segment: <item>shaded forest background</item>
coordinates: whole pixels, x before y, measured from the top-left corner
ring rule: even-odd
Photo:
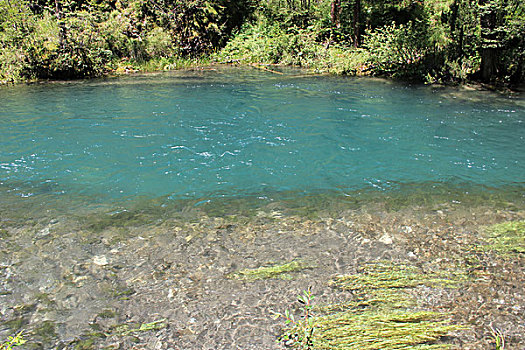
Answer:
[[[525,2],[520,0],[279,0],[0,0],[0,82],[14,82],[35,79],[69,79],[98,76],[113,71],[139,68],[145,70],[169,70],[204,61],[297,65],[321,72],[377,75],[444,83],[472,80],[501,85],[516,85],[524,82],[525,38]]]

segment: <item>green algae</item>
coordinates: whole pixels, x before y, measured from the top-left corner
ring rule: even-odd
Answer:
[[[107,335],[101,332],[94,331],[83,335],[79,338],[73,340],[70,344],[74,350],[92,350],[100,348],[97,343],[100,339],[104,339]],[[93,328],[92,325],[94,324],[90,324],[90,327]]]
[[[95,349],[95,339],[91,338],[87,338],[89,339],[84,339],[76,341],[73,348],[75,350],[90,350]]]
[[[2,322],[1,325],[6,328],[13,330],[18,330],[22,329],[25,325],[29,324],[29,320],[27,318],[23,317],[18,317]]]
[[[34,298],[41,304],[47,307],[51,308],[51,307],[56,305],[56,301],[51,298],[49,294],[45,293],[37,293]]]
[[[287,319],[292,326],[285,330],[282,339],[290,341],[293,347],[303,349],[367,350],[420,349],[449,349],[451,345],[438,342],[444,337],[466,327],[451,323],[449,313],[420,310],[416,298],[408,291],[419,286],[440,287],[459,286],[463,280],[461,274],[451,274],[448,278],[438,273],[425,275],[419,267],[383,262],[365,264],[357,274],[338,276],[331,283],[339,289],[351,291],[353,295],[351,299],[341,303],[312,308],[312,313],[306,313],[301,321],[295,321],[293,317]]]
[[[98,314],[97,313],[97,317],[104,319],[106,319],[113,318],[117,316],[117,313],[113,310],[109,309],[105,309]]]
[[[148,323],[143,323],[137,327],[133,327],[128,324],[117,325],[111,329],[109,333],[112,335],[125,336],[131,336],[139,334],[145,332],[155,330],[159,330],[168,327],[167,319],[158,320]]]
[[[129,300],[129,297],[134,294],[135,294],[135,291],[134,290],[130,288],[125,288],[127,289],[116,289],[113,293],[113,297],[118,299],[119,300]]]
[[[522,221],[511,221],[493,225],[487,228],[488,237],[487,239],[488,245],[484,247],[487,250],[495,251],[503,255],[525,254],[525,220]]]
[[[13,314],[11,318],[7,320],[0,323],[1,326],[14,331],[18,331],[30,323],[31,316],[37,308],[36,304],[21,304],[13,307]]]
[[[302,261],[294,260],[283,264],[276,264],[268,266],[263,266],[258,268],[252,269],[246,269],[238,271],[232,274],[228,275],[229,278],[236,278],[242,280],[250,281],[254,281],[264,279],[276,278],[281,279],[290,279],[293,277],[288,273],[296,272],[308,268],[312,267]]]

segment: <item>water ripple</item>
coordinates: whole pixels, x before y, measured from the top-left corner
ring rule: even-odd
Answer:
[[[290,191],[313,193],[324,190],[345,192],[360,189],[384,191],[410,183],[442,182],[496,187],[525,182],[524,122],[525,112],[522,98],[507,99],[491,93],[404,85],[380,80],[327,77],[308,77],[280,76],[247,70],[227,70],[218,73],[192,72],[101,80],[84,83],[13,87],[0,90],[2,105],[0,112],[0,181],[22,197],[38,193],[42,183],[51,182],[55,193],[75,194],[80,193],[107,199],[141,196],[169,196],[173,198],[207,198],[215,196],[239,196]]]

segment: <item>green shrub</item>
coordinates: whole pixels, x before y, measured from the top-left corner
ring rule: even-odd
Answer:
[[[175,53],[175,49],[172,40],[171,35],[162,28],[156,27],[146,34],[146,46],[145,50],[150,58],[164,58],[173,56]]]
[[[368,32],[364,39],[364,46],[368,52],[368,63],[370,71],[374,74],[394,76],[395,77],[423,77],[429,69],[427,64],[427,60],[429,53],[430,42],[428,38],[428,34],[425,27],[411,22],[407,25],[397,25],[394,23]]]
[[[35,17],[35,23],[31,34],[23,39],[22,44],[26,66],[21,74],[27,78],[54,78],[69,79],[101,75],[105,71],[105,66],[111,57],[111,52],[104,49],[104,42],[98,33],[97,18],[92,14],[86,11],[80,11],[62,20],[63,30],[66,34],[61,38],[60,27],[56,17],[47,12],[41,17]]]
[[[316,27],[301,29],[296,27],[285,30],[278,24],[260,21],[255,24],[248,25],[223,48],[220,52],[215,55],[214,60],[222,62],[235,62],[292,65],[308,68],[320,73],[354,74],[359,71],[364,59],[363,51],[333,45],[329,47],[325,44],[317,41],[320,28]]]
[[[21,80],[22,73],[25,69],[24,60],[24,51],[19,48],[6,48],[1,50],[0,55],[0,84],[4,83],[13,82],[17,82]]]
[[[16,82],[21,80],[22,74],[25,68],[25,48],[21,43],[27,36],[31,34],[35,24],[34,18],[25,0],[16,0],[8,1],[2,0],[0,3],[0,82]]]
[[[100,35],[104,42],[104,48],[112,52],[113,57],[129,57],[128,45],[129,37],[125,34],[131,26],[129,17],[123,16],[119,11],[115,10],[108,14],[106,19],[99,24]]]

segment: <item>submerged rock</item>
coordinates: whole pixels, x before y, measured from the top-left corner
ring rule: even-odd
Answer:
[[[391,236],[388,234],[386,233],[378,239],[378,241],[384,244],[389,245],[393,244],[393,240]]]
[[[100,255],[102,256],[96,256],[93,258],[93,262],[95,265],[102,266],[108,265],[108,260],[106,256]]]

